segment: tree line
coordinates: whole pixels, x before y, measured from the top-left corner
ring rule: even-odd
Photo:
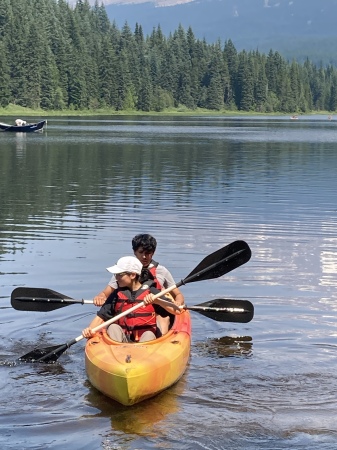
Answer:
[[[11,103],[35,109],[56,110],[79,110],[104,108],[115,110],[163,111],[167,108],[203,108],[211,110],[231,110],[281,113],[319,111],[335,111],[337,107],[337,71],[334,66],[318,67],[308,60],[303,63],[285,60],[279,52],[270,50],[268,54],[263,54],[258,51],[237,51],[232,41],[210,43],[196,38],[191,27],[186,30],[180,26],[168,36],[164,36],[159,25],[155,27],[150,35],[144,36],[141,25],[137,23],[133,31],[126,22],[120,30],[115,22],[111,23],[103,5],[90,6],[88,0],[78,0],[73,8],[64,0],[0,0],[0,106],[5,107]]]

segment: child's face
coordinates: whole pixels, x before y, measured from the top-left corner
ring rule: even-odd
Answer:
[[[115,274],[115,276],[117,283],[119,287],[127,287],[131,288],[132,286],[132,282],[134,278],[134,274],[133,274],[126,272],[122,272],[124,273]]]

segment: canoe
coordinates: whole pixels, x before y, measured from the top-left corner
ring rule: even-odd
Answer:
[[[191,337],[191,324],[189,311],[185,311],[183,314],[175,316],[173,325],[167,334],[155,340],[142,343],[119,343],[110,339],[105,330],[97,334],[92,338],[88,340],[85,349],[85,364],[87,376],[91,384],[98,390],[107,396],[124,405],[129,406],[154,396],[176,383],[184,373],[189,360]]]
[[[46,124],[46,120],[44,120],[37,123],[29,124],[28,124],[21,126],[11,125],[3,123],[0,123],[0,129],[1,131],[20,132],[33,132],[37,131],[42,130],[45,124]]]

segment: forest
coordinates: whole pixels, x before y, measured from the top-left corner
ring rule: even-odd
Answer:
[[[287,60],[275,49],[271,49],[266,55],[258,51],[237,51],[232,41],[210,43],[196,38],[190,26],[186,31],[181,25],[167,36],[163,34],[160,25],[155,26],[151,34],[145,36],[139,23],[133,31],[126,22],[121,28],[109,20],[104,6],[97,1],[93,7],[85,0],[78,0],[73,8],[64,0],[0,0],[0,106],[5,107],[11,104],[48,111],[81,110],[95,110],[160,112],[172,108],[195,110],[199,108],[217,111],[234,111],[272,113],[307,113],[313,111],[337,111],[337,69],[331,65],[318,67],[307,59],[302,63]]]

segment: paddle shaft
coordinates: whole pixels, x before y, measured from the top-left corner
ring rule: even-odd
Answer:
[[[76,299],[72,299],[60,298],[59,299],[53,298],[43,298],[35,297],[37,298],[25,297],[17,297],[16,300],[20,302],[42,302],[40,303],[46,302],[47,304],[51,303],[51,304],[55,303],[78,304],[94,304],[93,300]],[[219,310],[223,311],[226,310],[229,312],[238,312],[245,311],[241,308],[231,307],[221,307],[223,308],[210,307],[215,311]],[[203,310],[207,309],[207,307],[199,306],[192,306],[186,308],[194,311]],[[161,300],[168,306],[172,306],[172,302]],[[240,302],[242,300],[236,300],[236,302]],[[163,291],[159,292],[162,296]]]
[[[183,306],[187,309],[201,314],[216,321],[223,322],[235,322],[246,323],[253,319],[254,311],[254,306],[248,300],[237,300],[220,298],[211,300],[195,306]],[[51,297],[20,297],[13,296],[12,301],[12,306],[16,309],[23,311],[36,311],[45,312],[52,311],[71,304],[82,304],[85,302],[89,304],[93,304],[93,300],[76,300],[72,299],[54,291],[49,291]],[[31,288],[35,293],[40,291],[42,295],[48,295],[48,289]],[[164,306],[163,302],[172,307],[172,302],[167,302],[161,298],[161,306]],[[58,295],[58,299],[51,296],[53,295]],[[16,288],[20,290],[22,288]]]
[[[19,309],[18,305],[26,303],[31,303],[35,304],[42,303],[50,304],[52,308],[53,304],[65,304],[64,306],[72,304],[94,304],[93,300],[77,299],[63,298],[31,297],[24,296],[20,297],[15,297],[14,302],[13,300],[12,305],[15,309],[24,310],[28,310],[21,307]]]

